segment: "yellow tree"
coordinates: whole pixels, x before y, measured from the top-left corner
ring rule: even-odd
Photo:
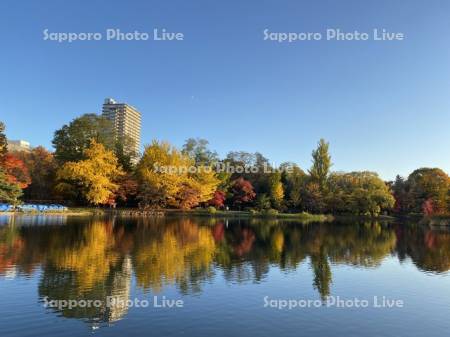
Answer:
[[[281,180],[281,174],[278,172],[274,172],[269,179],[270,189],[270,198],[271,196],[272,205],[276,208],[280,208],[281,205],[284,198],[284,191],[283,186]]]
[[[203,203],[211,200],[220,182],[218,178],[216,173],[211,167],[207,166],[201,166],[197,168],[197,173],[192,174],[192,178],[197,186],[199,193],[199,202]]]
[[[95,205],[106,204],[114,200],[114,193],[118,190],[119,186],[116,182],[124,173],[118,163],[118,159],[112,151],[106,150],[103,145],[92,140],[90,146],[83,153],[85,159],[75,162],[67,162],[57,171],[57,179],[59,182],[56,188],[60,191],[73,191],[74,188],[80,191],[83,197],[90,203]]]
[[[211,198],[219,183],[215,173],[211,168],[206,166],[196,167],[193,159],[178,150],[166,142],[153,141],[151,145],[146,148],[137,169],[138,175],[142,185],[141,197],[145,205],[170,206],[184,208],[190,208],[207,201]]]
[[[171,205],[175,203],[176,197],[179,193],[184,183],[187,183],[187,170],[192,164],[191,160],[186,156],[182,154],[168,143],[164,142],[153,141],[152,144],[146,147],[142,158],[138,165],[137,172],[140,180],[143,186],[141,193],[141,197],[145,204],[159,204],[163,205],[167,204]]]

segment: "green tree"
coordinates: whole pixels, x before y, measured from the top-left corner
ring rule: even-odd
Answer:
[[[134,171],[136,165],[134,164],[136,163],[135,159],[139,157],[139,153],[135,152],[135,141],[129,136],[125,135],[124,137],[117,138],[114,145],[114,151],[119,163],[126,173],[130,173]]]
[[[329,153],[329,143],[324,140],[325,139],[320,139],[317,148],[312,153],[313,161],[313,165],[309,171],[312,181],[319,184],[321,191],[325,191],[328,175],[329,175],[331,166],[332,166],[331,157]]]
[[[449,198],[450,182],[450,178],[443,170],[436,168],[422,168],[416,170],[409,175],[407,182],[409,186],[412,202],[411,211],[418,213],[421,213],[426,203],[432,208],[429,212],[434,213],[444,213],[450,211]]]
[[[10,182],[7,177],[2,167],[0,165],[0,201],[15,204],[17,204],[19,199],[22,195],[22,191],[20,187],[16,184]]]
[[[308,182],[306,183],[301,195],[303,209],[308,212],[315,213],[323,213],[325,209],[325,198],[319,184],[308,179]]]
[[[271,207],[271,200],[269,196],[267,194],[263,193],[261,194],[259,194],[257,198],[255,203],[256,207],[260,210],[264,210],[272,208]]]
[[[281,176],[281,180],[284,187],[286,204],[288,208],[298,209],[301,207],[302,199],[302,191],[304,190],[307,177],[304,171],[299,168],[296,164],[292,163],[284,163],[280,165]]]
[[[55,157],[58,162],[62,164],[70,161],[74,162],[83,159],[83,154],[85,150],[91,146],[91,140],[95,140],[97,143],[102,144],[107,150],[114,150],[115,142],[115,138],[112,132],[112,122],[105,117],[94,114],[86,114],[71,121],[68,125],[64,125],[61,129],[55,131],[54,137],[52,142],[55,149]]]
[[[269,163],[268,159],[258,152],[254,153],[250,153],[243,151],[234,151],[228,153],[224,163],[237,170],[245,168],[246,172],[240,173],[235,173],[231,176],[233,181],[239,178],[249,181],[257,194],[263,193],[270,194],[270,184],[269,179],[270,175],[269,172],[273,171]]]
[[[0,121],[0,161],[7,152],[7,139],[5,133],[5,127],[4,123]]]
[[[212,151],[208,148],[209,142],[205,139],[198,138],[194,139],[195,138],[188,138],[182,148],[182,153],[187,155],[193,159],[196,165],[212,165],[218,162],[218,156],[216,151]]]
[[[392,184],[392,189],[393,195],[395,199],[395,203],[394,210],[399,213],[407,213],[411,206],[411,200],[409,190],[409,185],[407,181],[401,176],[397,175],[395,180]]]
[[[364,171],[362,172],[340,173],[333,173],[329,179],[329,193],[327,197],[327,209],[333,213],[350,213],[362,215],[377,215],[384,210],[389,210],[394,206],[395,200],[390,191],[388,185],[373,172]]]

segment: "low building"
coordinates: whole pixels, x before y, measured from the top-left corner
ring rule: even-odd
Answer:
[[[32,148],[31,147],[30,143],[24,140],[8,140],[8,151],[11,152],[30,152]]]

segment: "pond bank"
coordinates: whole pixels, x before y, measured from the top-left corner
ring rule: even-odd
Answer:
[[[69,208],[69,210],[62,212],[25,212],[21,211],[11,212],[4,212],[0,213],[4,215],[42,215],[55,216],[53,215],[80,216],[107,215],[127,216],[146,217],[152,217],[171,216],[175,215],[182,216],[199,216],[218,217],[241,218],[272,218],[298,220],[314,222],[326,222],[331,221],[335,218],[331,215],[317,214],[310,214],[305,212],[299,213],[280,213],[272,211],[261,212],[239,211],[228,210],[228,211],[205,209],[184,210],[172,209],[148,210],[148,211],[136,209],[114,209],[92,208]]]
[[[0,215],[34,215],[57,216],[83,216],[106,215],[141,217],[183,216],[200,216],[211,217],[234,218],[268,218],[292,220],[299,220],[309,222],[329,222],[335,220],[339,221],[356,220],[354,219],[371,221],[375,220],[382,221],[410,220],[418,224],[436,227],[446,227],[450,226],[450,215],[431,216],[425,217],[416,214],[397,216],[384,215],[374,216],[340,215],[322,214],[312,214],[304,212],[300,213],[279,213],[273,210],[263,211],[241,211],[229,210],[201,209],[185,210],[175,209],[141,210],[133,208],[121,208],[117,209],[86,207],[75,207],[70,208],[66,211],[56,212],[57,211],[38,212],[14,211],[0,212]]]

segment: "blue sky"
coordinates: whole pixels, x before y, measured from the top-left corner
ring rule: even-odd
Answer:
[[[8,138],[28,140],[34,145],[42,144],[50,149],[53,131],[80,114],[100,111],[104,98],[109,97],[135,105],[143,115],[142,142],[147,144],[154,138],[167,140],[180,147],[189,136],[209,139],[212,148],[223,155],[232,150],[260,151],[273,162],[294,161],[306,170],[310,165],[310,153],[321,136],[330,142],[335,170],[374,170],[387,180],[398,174],[406,175],[416,168],[427,166],[450,169],[450,2],[446,1],[210,1],[206,0],[176,1],[41,1],[3,0],[0,4],[0,119],[6,123]],[[323,32],[330,27],[347,31],[371,32],[375,27],[405,33],[405,41],[306,41],[288,44],[262,40],[265,28],[275,32]],[[125,32],[132,31],[152,32],[154,28],[184,33],[184,41],[91,41],[64,43],[43,40],[43,29],[53,32],[103,32],[109,28],[117,28]]]

